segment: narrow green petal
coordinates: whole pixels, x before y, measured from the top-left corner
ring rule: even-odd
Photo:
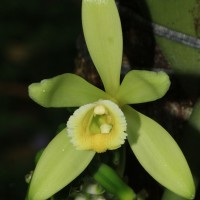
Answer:
[[[123,104],[132,104],[153,101],[162,97],[166,93],[169,88],[170,84],[170,82],[169,78],[167,74],[163,72],[154,72],[142,70],[131,70],[125,77],[120,87],[116,97],[122,105]]]
[[[161,184],[170,190],[179,195],[189,199],[193,199],[195,192],[195,188],[192,176],[190,170],[183,154],[178,146],[174,140],[166,130],[162,128],[159,124],[128,106],[125,106],[123,110],[124,110],[128,125],[128,140],[131,147],[134,153],[141,164],[150,175]]]
[[[43,200],[47,199],[67,185],[72,181],[85,169],[92,159],[96,152],[90,151],[79,151],[75,150],[73,146],[69,140],[66,129],[62,130],[50,143],[44,151],[37,165],[32,178],[29,190],[28,196],[28,200]]]
[[[122,33],[120,20],[117,8],[114,0],[83,0],[82,7],[82,17],[83,29],[86,42],[88,49],[92,59],[103,82],[105,89],[109,94],[114,95],[119,86],[120,76],[121,63],[122,59]]]
[[[44,80],[39,83],[34,83],[29,86],[29,96],[36,102],[41,105],[45,107],[76,107],[89,103],[94,102],[100,99],[108,99],[108,95],[103,91],[94,86],[86,81],[82,78],[76,75],[67,73],[68,74],[65,74],[59,75],[53,78],[47,79]]]

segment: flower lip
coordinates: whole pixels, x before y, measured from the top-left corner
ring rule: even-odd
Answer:
[[[99,101],[89,104],[82,106],[74,112],[74,113],[69,119],[67,123],[67,129],[68,135],[71,139],[72,144],[79,150],[91,150],[95,151],[99,153],[104,152],[107,150],[112,150],[117,148],[121,146],[124,142],[127,136],[126,131],[127,126],[125,117],[118,105],[109,100],[99,100]]]

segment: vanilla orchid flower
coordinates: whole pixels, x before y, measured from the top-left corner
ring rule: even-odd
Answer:
[[[120,20],[117,8],[114,0],[82,0],[82,17],[83,29],[86,42],[91,57],[104,85],[105,91],[94,86],[82,78],[76,75],[68,73],[44,80],[39,83],[34,83],[29,86],[29,94],[32,99],[39,104],[45,107],[79,107],[69,119],[66,128],[58,134],[54,138],[45,149],[37,165],[32,178],[28,194],[28,200],[45,200],[63,188],[76,178],[88,166],[95,154],[119,148],[127,139],[133,152],[146,171],[156,180],[161,184],[170,190],[186,198],[191,199],[194,197],[195,190],[192,176],[187,163],[179,147],[169,133],[156,122],[132,108],[129,104],[137,104],[156,100],[162,97],[168,91],[170,84],[169,76],[163,72],[152,72],[140,70],[129,71],[120,84],[120,75],[122,56],[122,33]]]

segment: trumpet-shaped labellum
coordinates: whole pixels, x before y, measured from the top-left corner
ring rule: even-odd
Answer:
[[[126,122],[125,117],[123,113],[119,107],[114,103],[108,100],[103,100],[97,102],[85,105],[76,110],[72,116],[69,119],[67,123],[67,128],[69,136],[71,139],[71,141],[78,150],[93,150],[99,153],[104,152],[107,150],[112,150],[120,147],[125,141],[127,134],[125,133],[126,129]]]

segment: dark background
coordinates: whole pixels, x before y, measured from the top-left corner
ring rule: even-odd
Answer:
[[[44,147],[55,134],[59,124],[66,123],[67,116],[65,110],[61,109],[46,109],[39,106],[28,97],[27,86],[31,83],[60,74],[73,71],[74,61],[76,54],[76,40],[81,31],[81,1],[77,0],[2,0],[0,8],[0,200],[20,200],[24,199],[27,188],[24,178],[27,173],[33,169],[35,153],[42,147]]]

